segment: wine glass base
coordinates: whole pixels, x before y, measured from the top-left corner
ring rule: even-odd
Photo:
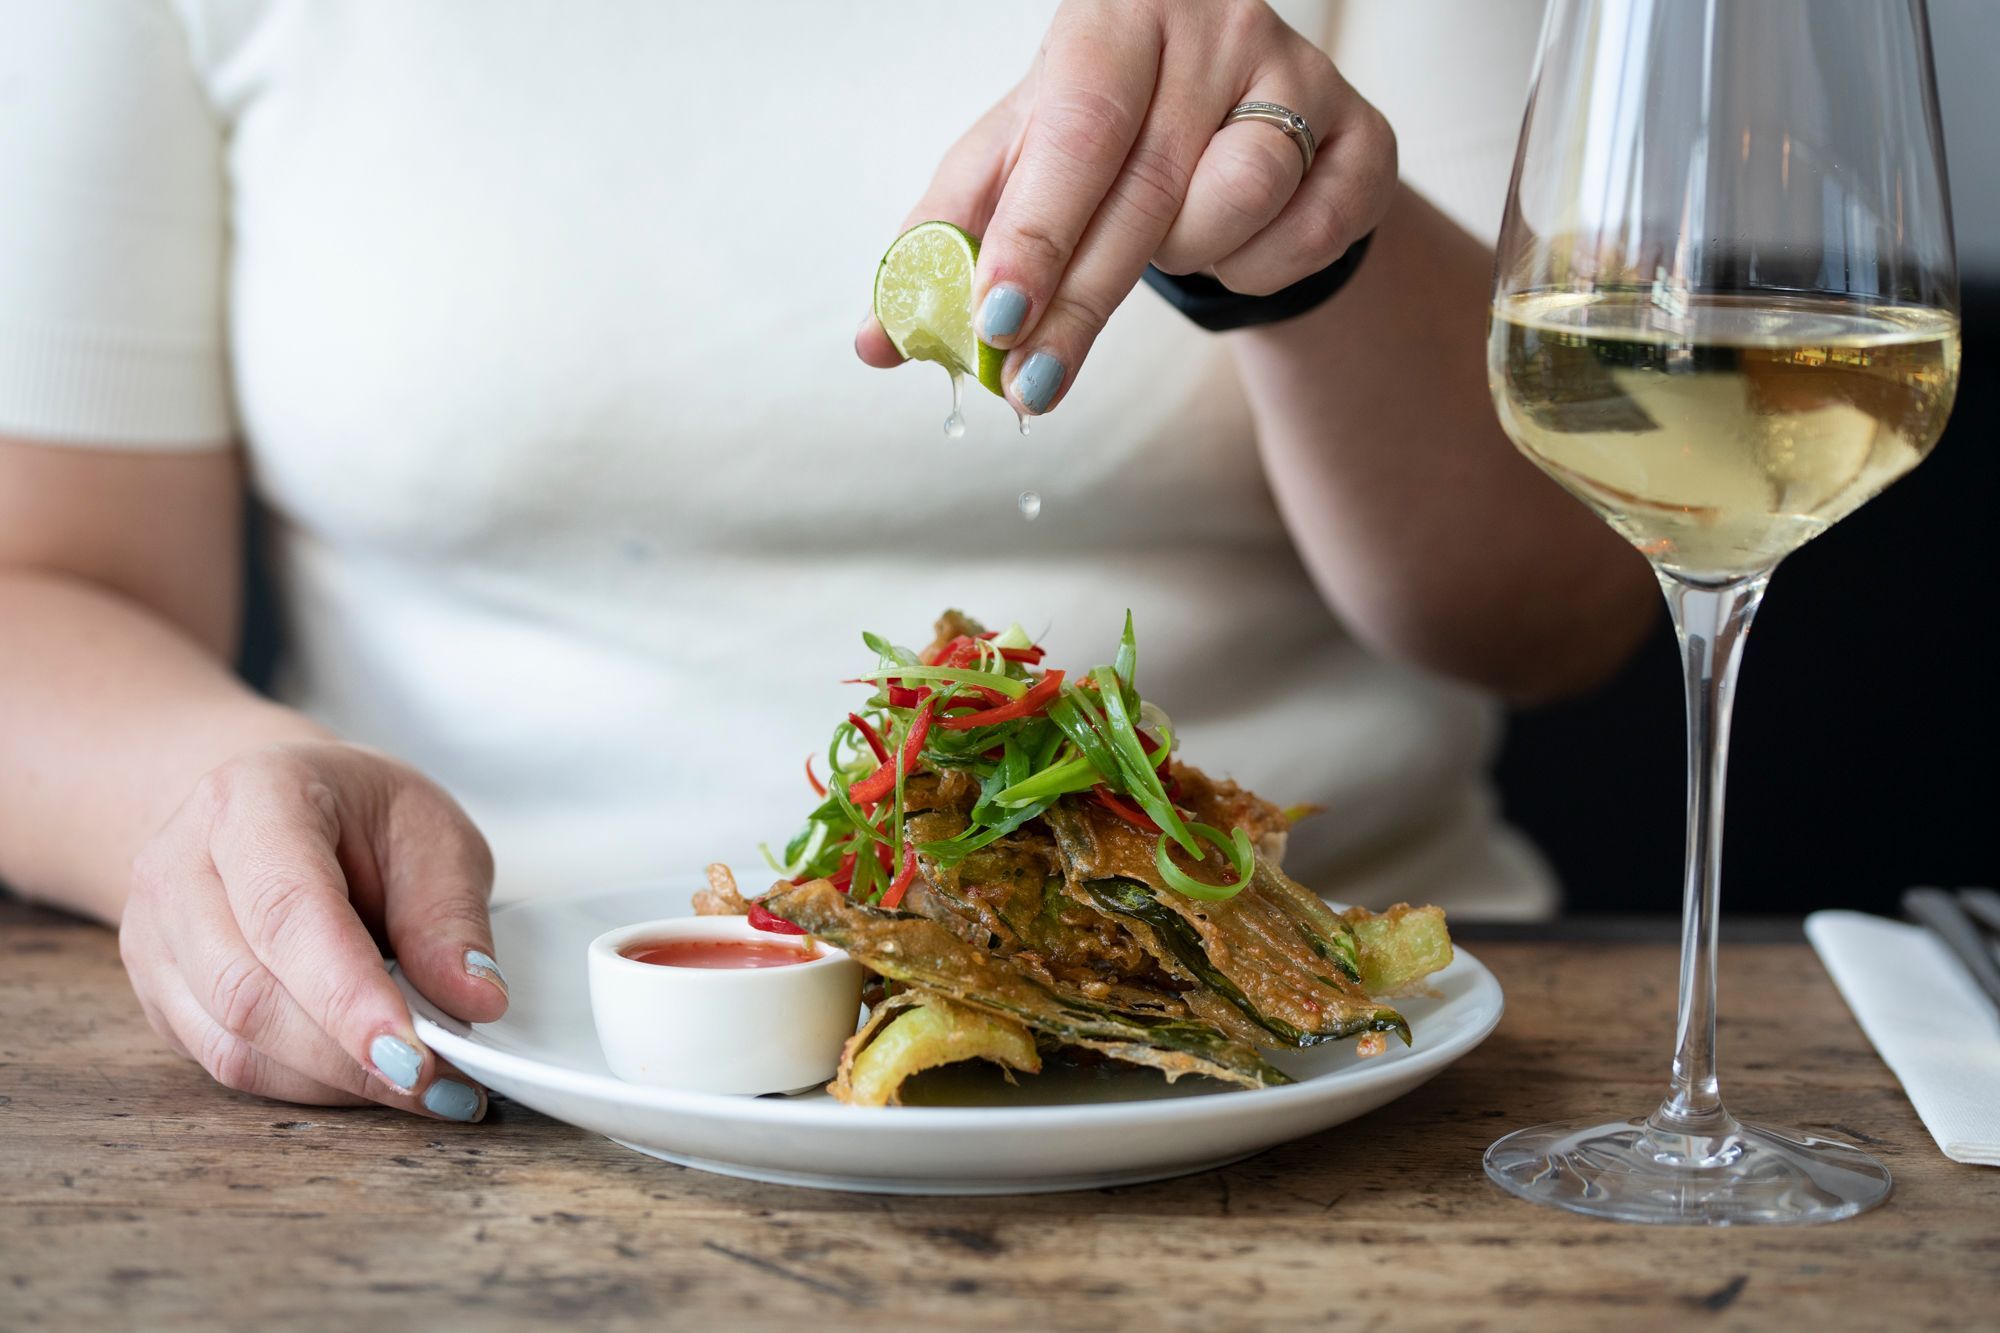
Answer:
[[[1705,1137],[1664,1134],[1642,1118],[1625,1121],[1570,1121],[1522,1129],[1491,1144],[1484,1156],[1485,1173],[1505,1190],[1533,1203],[1616,1220],[1681,1225],[1793,1225],[1829,1222],[1857,1215],[1885,1201],[1892,1189],[1887,1167],[1853,1146],[1798,1133],[1730,1121],[1725,1132]]]

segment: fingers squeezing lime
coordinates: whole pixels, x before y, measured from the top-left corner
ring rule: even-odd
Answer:
[[[996,395],[1002,395],[1001,369],[1007,353],[979,341],[974,328],[973,285],[979,243],[977,238],[949,222],[927,221],[910,228],[893,243],[878,266],[874,290],[874,313],[897,351],[907,359],[936,362],[957,373],[971,376]]]

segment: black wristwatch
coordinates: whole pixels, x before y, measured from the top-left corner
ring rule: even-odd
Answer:
[[[1261,296],[1244,295],[1229,290],[1216,279],[1203,274],[1169,275],[1149,264],[1143,277],[1148,285],[1193,322],[1208,331],[1219,332],[1271,324],[1306,313],[1337,293],[1356,272],[1372,240],[1372,231],[1355,242],[1341,257],[1322,269],[1274,293]]]

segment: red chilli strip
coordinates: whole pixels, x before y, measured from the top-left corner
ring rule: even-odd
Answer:
[[[925,700],[913,719],[903,742],[901,754],[903,771],[906,777],[914,773],[925,741],[931,727],[934,711],[934,696]],[[874,772],[849,787],[849,798],[856,803],[872,803],[881,801],[894,789],[897,764],[892,760],[885,760]]]
[[[924,661],[927,666],[970,666],[977,658],[978,652],[975,640],[965,635],[958,635]]]
[[[828,788],[817,778],[812,766],[813,756],[809,753],[805,760],[805,774],[811,787],[817,795],[823,798],[828,795]]]
[[[829,880],[839,892],[846,894],[852,886],[856,859],[855,854],[849,853],[843,857],[837,869]]]
[[[946,717],[938,724],[948,730],[968,730],[1033,716],[1041,712],[1058,696],[1064,677],[1063,670],[1052,670],[1023,695],[1004,704],[980,712]]]
[[[1104,807],[1128,823],[1143,830],[1154,833],[1161,832],[1160,828],[1150,817],[1121,800],[1101,782],[1092,789],[1093,796]]]
[[[1008,696],[993,688],[963,683],[955,683],[957,692],[942,707],[966,707],[997,706],[1008,702]],[[911,688],[900,686],[889,686],[886,699],[891,707],[916,708],[934,692],[930,687]]]
[[[1000,656],[1004,661],[1032,664],[1040,664],[1045,656],[1045,650],[1038,646],[1032,646],[1028,648],[1002,648],[998,650]]]
[[[886,761],[890,753],[875,728],[865,719],[857,713],[850,712],[847,719],[858,728],[866,739],[878,762]]]
[[[790,935],[805,935],[804,929],[771,913],[759,902],[752,902],[748,914],[748,922],[755,929],[771,933]]]
[[[979,661],[980,655],[977,642],[966,636],[958,636],[948,647],[938,664],[950,668],[961,668],[970,667]]]
[[[914,708],[933,693],[933,687],[908,687],[886,680],[885,685],[887,703],[893,707]],[[953,704],[982,700],[988,704],[997,706],[1008,701],[1008,697],[997,690],[987,687],[952,681],[958,691]],[[860,678],[854,678],[841,683],[876,685],[876,681]]]
[[[881,907],[893,909],[899,906],[915,877],[917,868],[917,857],[915,847],[906,843],[899,873],[883,895]]]

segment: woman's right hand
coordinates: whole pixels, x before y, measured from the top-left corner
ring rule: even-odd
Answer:
[[[120,927],[120,954],[155,1032],[228,1088],[287,1101],[327,1105],[375,1102],[439,1119],[477,1120],[486,1110],[484,1092],[418,1042],[407,1005],[383,966],[384,945],[419,991],[445,1011],[469,1022],[492,1022],[507,1009],[506,985],[495,963],[486,906],[494,869],[485,840],[450,796],[411,768],[373,751],[338,743],[280,745],[238,757],[210,772],[135,860],[132,888]]]

